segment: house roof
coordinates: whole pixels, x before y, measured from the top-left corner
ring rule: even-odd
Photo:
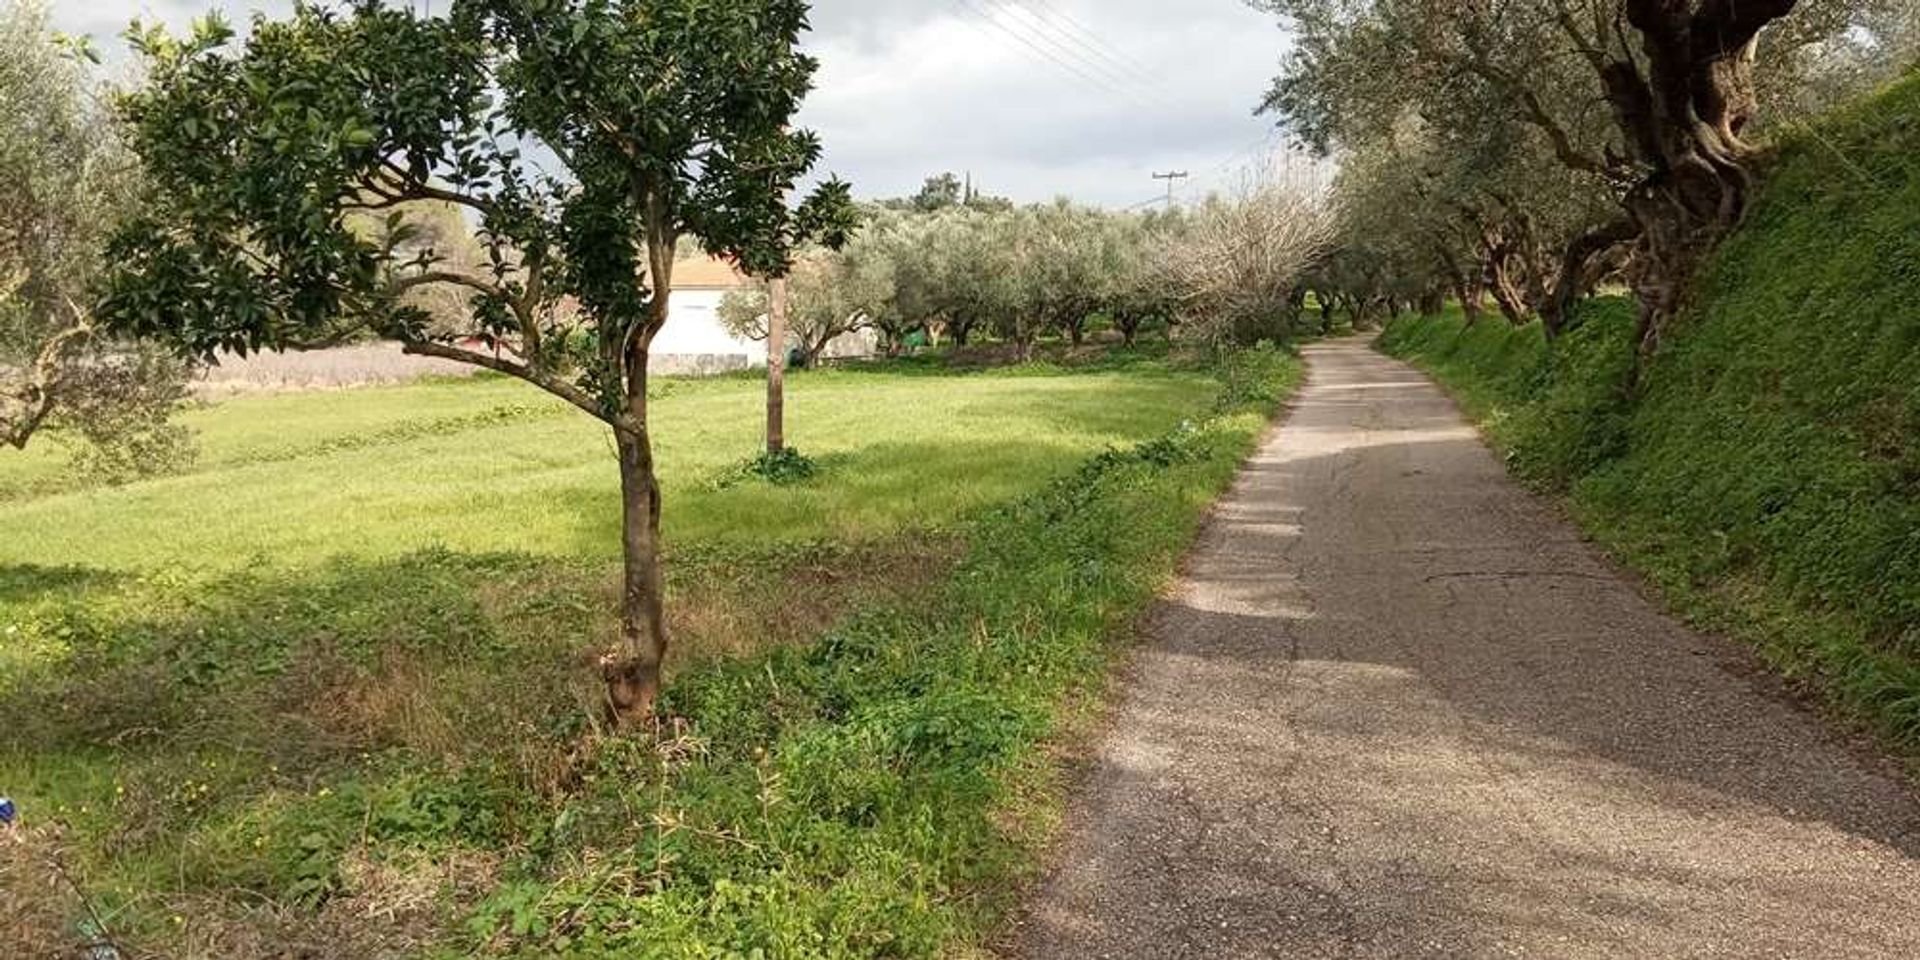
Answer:
[[[745,286],[748,281],[730,262],[716,258],[689,258],[676,261],[672,277],[673,289],[731,289]]]

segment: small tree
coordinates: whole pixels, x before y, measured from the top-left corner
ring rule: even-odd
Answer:
[[[1096,210],[1077,207],[1063,200],[1027,211],[1020,222],[1022,238],[1020,257],[1024,280],[1028,287],[1024,298],[1027,308],[1037,315],[1041,325],[1063,332],[1075,347],[1082,343],[1088,319],[1099,307],[1122,266],[1109,223],[1113,216]]]
[[[1182,315],[1200,335],[1216,342],[1249,343],[1263,339],[1283,340],[1291,335],[1292,298],[1306,271],[1320,261],[1333,242],[1335,220],[1327,206],[1309,195],[1278,185],[1246,185],[1231,199],[1213,198],[1193,213],[1185,239],[1169,257],[1169,270],[1182,302]]]
[[[869,325],[879,336],[888,356],[898,356],[911,334],[924,327],[926,318],[915,311],[903,278],[910,275],[912,258],[925,235],[926,218],[896,213],[882,209],[867,218],[858,234],[847,246],[847,253],[855,263],[856,282],[868,290],[863,307],[867,312]]]
[[[917,246],[897,265],[897,283],[901,298],[931,327],[942,327],[955,346],[966,346],[975,328],[1002,322],[1018,280],[1012,274],[1012,255],[1004,222],[1010,215],[961,207],[944,210],[927,218]]]
[[[851,214],[845,185],[829,181],[793,211],[783,199],[820,154],[816,137],[790,125],[817,65],[795,48],[808,16],[804,0],[457,0],[438,18],[358,0],[338,14],[303,2],[283,22],[258,18],[242,46],[219,18],[203,18],[184,42],[150,30],[136,39],[152,80],[123,105],[152,178],[151,210],[124,229],[113,246],[119,269],[106,310],[120,330],[170,339],[188,353],[293,349],[371,331],[401,341],[406,351],[492,369],[542,388],[608,425],[613,436],[621,482],[624,567],[620,645],[603,660],[611,717],[628,724],[652,715],[667,647],[659,537],[662,502],[647,406],[649,346],[666,322],[676,251],[684,237],[760,276],[781,274],[801,236],[838,242]],[[422,201],[457,205],[478,225],[486,269],[464,270],[414,243],[407,212]],[[470,310],[465,331],[439,329],[407,296],[431,285],[465,290]],[[372,238],[352,221],[371,211],[392,227]],[[496,349],[469,350],[465,336]]]
[[[1172,268],[1172,253],[1183,241],[1187,222],[1179,208],[1168,211],[1110,218],[1109,227],[1117,266],[1105,289],[1101,306],[1129,348],[1136,344],[1140,332],[1151,324],[1170,328],[1180,308],[1179,290]]]
[[[138,172],[110,116],[99,107],[100,90],[90,76],[82,49],[51,37],[40,3],[8,3],[0,9],[0,100],[10,114],[0,132],[0,443],[20,449],[42,430],[81,438],[80,459],[86,471],[112,479],[176,464],[191,452],[184,431],[167,418],[185,396],[187,366],[154,348],[108,336],[91,310],[108,232],[132,195]]]
[[[858,239],[842,251],[812,251],[797,258],[789,274],[788,334],[799,350],[804,365],[812,367],[835,339],[868,328],[874,314],[893,295],[886,271],[889,265],[865,254]],[[734,335],[762,341],[768,336],[769,291],[767,282],[757,282],[746,289],[730,292],[721,302],[718,314],[722,326]]]

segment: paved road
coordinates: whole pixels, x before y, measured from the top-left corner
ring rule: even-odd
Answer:
[[[1654,609],[1548,507],[1515,487],[1448,399],[1413,369],[1346,340],[1309,348],[1310,376],[1292,415],[1248,465],[1191,556],[1187,575],[1159,610],[1070,818],[1057,866],[1008,937],[1008,954],[1033,958],[1436,957],[1920,957],[1920,808],[1909,788],[1848,750],[1823,724],[1747,679],[1727,642],[1691,633]]]

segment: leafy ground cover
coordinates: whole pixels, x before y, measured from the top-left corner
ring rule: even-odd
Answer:
[[[1645,573],[1691,619],[1749,640],[1779,670],[1810,685],[1912,755],[1920,755],[1920,308],[1920,76],[1790,137],[1745,225],[1718,251],[1692,313],[1665,341],[1643,375],[1644,394],[1630,403],[1621,390],[1632,351],[1632,306],[1616,299],[1593,303],[1580,329],[1550,349],[1537,326],[1516,328],[1487,319],[1469,329],[1457,312],[1437,320],[1403,318],[1382,337],[1384,349],[1422,364],[1454,390],[1525,479],[1568,494],[1583,525],[1626,562]]]
[[[1167,578],[1198,521],[1299,371],[1286,354],[1260,350],[1205,369],[1155,358],[963,373],[885,367],[809,374],[794,380],[790,428],[816,469],[779,485],[738,469],[755,448],[761,386],[752,380],[670,382],[657,399],[679,668],[666,693],[669,722],[653,737],[602,738],[591,724],[596,685],[585,659],[611,629],[616,499],[598,431],[507,383],[487,380],[235,399],[194,413],[203,453],[190,473],[117,488],[74,488],[51,459],[0,463],[0,783],[20,801],[28,828],[0,860],[7,902],[30,902],[0,953],[27,952],[80,935],[85,904],[120,941],[174,956],[934,956],[981,935],[1048,820],[1046,741],[1105,667],[1113,639]]]

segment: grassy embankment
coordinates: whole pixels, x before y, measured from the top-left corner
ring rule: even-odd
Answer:
[[[80,904],[27,861],[58,850],[116,936],[176,956],[525,954],[531,956],[927,956],[965,946],[986,929],[1053,811],[1044,746],[1101,676],[1118,629],[1150,600],[1299,367],[1283,354],[1256,353],[1208,371],[1148,360],[1070,371],[1042,366],[965,374],[901,368],[802,375],[793,385],[791,433],[824,470],[799,486],[726,481],[731,466],[756,449],[761,387],[748,379],[667,383],[657,403],[679,669],[666,694],[674,723],[657,737],[602,739],[585,722],[595,695],[585,657],[611,633],[617,510],[607,441],[591,424],[511,383],[482,381],[238,399],[193,413],[203,452],[191,473],[112,489],[71,489],[47,453],[0,462],[0,790],[19,799],[32,843],[0,859],[11,916],[0,954],[71,936]]]
[[[1583,327],[1550,349],[1537,326],[1514,329],[1490,317],[1469,330],[1457,313],[1438,320],[1404,319],[1382,336],[1384,347],[1425,367],[1450,386],[1524,479],[1567,494],[1581,523],[1620,558],[1652,579],[1687,618],[1750,641],[1769,662],[1912,756],[1920,756],[1920,76],[1787,139],[1762,196],[1706,273],[1694,308],[1668,336],[1644,373],[1644,395],[1630,404],[1619,389],[1631,354],[1632,304],[1611,299],[1589,305]]]

